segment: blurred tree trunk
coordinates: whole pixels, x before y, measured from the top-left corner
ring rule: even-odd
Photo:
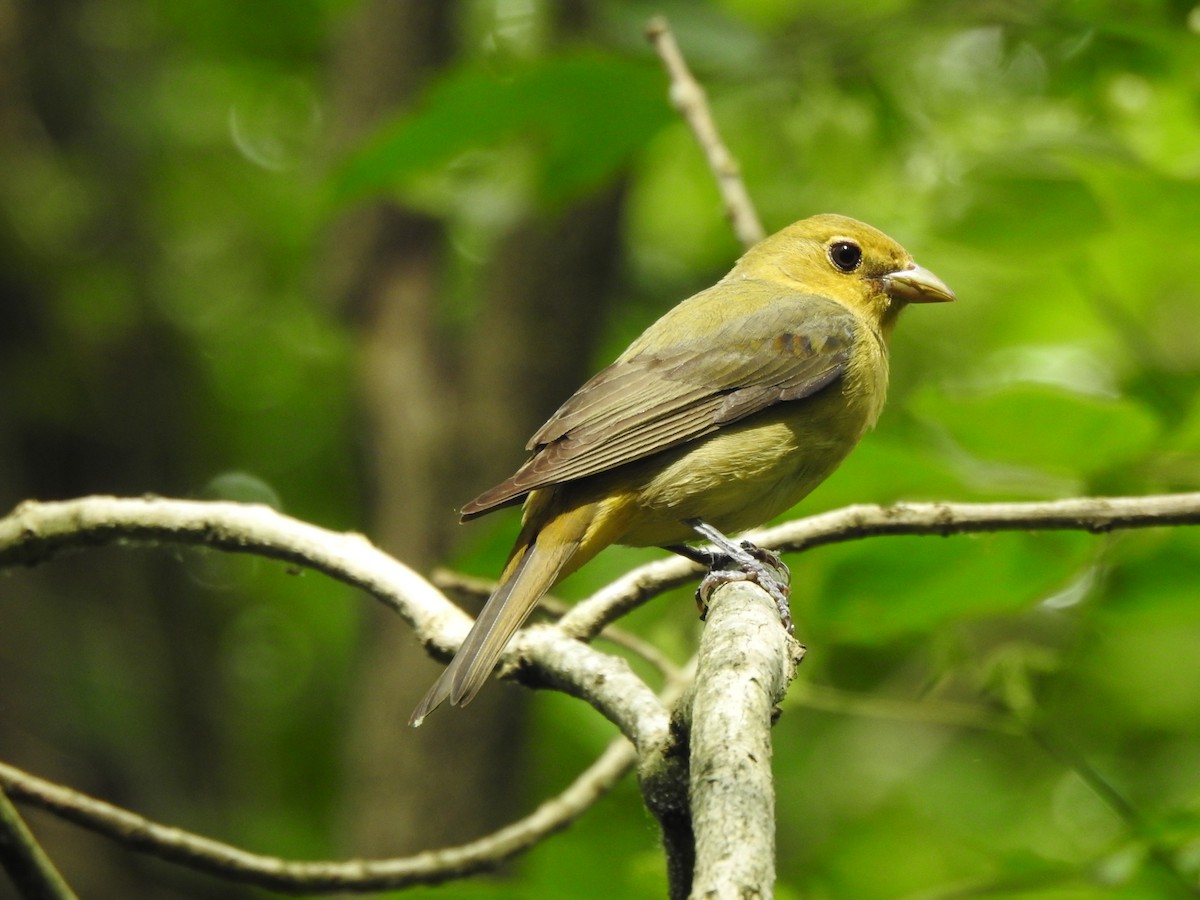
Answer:
[[[205,442],[196,408],[201,378],[185,345],[157,312],[147,262],[159,249],[142,204],[150,192],[145,135],[126,121],[114,122],[103,112],[104,77],[118,52],[89,39],[81,2],[22,0],[0,17],[1,142],[11,167],[5,179],[49,170],[70,173],[74,216],[52,236],[17,229],[23,210],[5,214],[0,234],[0,372],[6,396],[0,426],[0,503],[6,508],[29,497],[52,499],[96,493],[185,493],[196,488],[193,449]],[[0,753],[15,764],[131,808],[215,830],[221,813],[203,800],[223,793],[228,761],[212,753],[212,734],[221,732],[220,692],[211,690],[219,611],[200,601],[181,614],[198,593],[175,559],[122,552],[81,558],[7,578],[0,636],[0,683],[6,687],[0,724]],[[35,830],[80,896],[232,897],[242,892],[177,867],[154,867],[94,836],[34,812]],[[129,315],[122,327],[64,342],[64,286],[101,268],[117,274]],[[112,724],[123,714],[142,723],[157,713],[163,726],[118,734]]]
[[[371,514],[371,537],[402,560],[422,570],[444,556],[457,533],[455,511],[475,488],[481,489],[510,472],[528,435],[584,375],[616,262],[621,191],[615,188],[555,215],[533,215],[503,238],[486,277],[481,312],[465,333],[447,334],[437,326],[440,285],[451,253],[439,222],[380,201],[339,221],[328,243],[330,282],[357,335],[364,491]],[[348,747],[347,849],[360,855],[404,852],[465,840],[511,819],[515,811],[522,699],[516,691],[493,690],[467,712],[445,711],[419,731],[406,726],[408,713],[438,672],[394,615],[371,609],[364,627],[361,676]],[[456,4],[379,1],[364,5],[338,48],[333,66],[335,110],[344,119],[340,142],[347,147],[379,119],[404,107],[453,56]],[[577,3],[563,8],[578,17]]]

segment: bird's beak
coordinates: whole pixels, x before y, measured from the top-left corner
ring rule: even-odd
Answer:
[[[930,271],[911,262],[908,267],[884,276],[885,289],[889,295],[896,299],[910,303],[948,302],[956,300],[955,294],[943,281]]]

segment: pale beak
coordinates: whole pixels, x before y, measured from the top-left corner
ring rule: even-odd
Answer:
[[[930,271],[911,262],[907,268],[889,274],[883,277],[886,292],[895,299],[910,303],[947,302],[956,300],[955,294],[943,281]]]

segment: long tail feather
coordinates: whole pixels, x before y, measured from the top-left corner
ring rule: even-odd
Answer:
[[[488,678],[511,637],[524,622],[542,596],[555,582],[577,549],[591,512],[577,509],[550,522],[514,555],[508,566],[500,584],[487,602],[454,658],[416,708],[410,718],[410,725],[419,725],[426,715],[447,699],[454,705],[465,705],[476,695]]]

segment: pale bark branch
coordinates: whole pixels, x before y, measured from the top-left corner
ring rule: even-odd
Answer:
[[[363,535],[339,533],[301,522],[260,504],[95,496],[66,501],[22,503],[8,516],[0,520],[0,568],[41,563],[66,550],[118,543],[168,543],[204,546],[231,552],[249,553],[316,570],[344,583],[362,588],[399,613],[413,628],[419,640],[435,655],[449,659],[469,630],[470,618],[420,575],[374,546]],[[530,628],[513,641],[504,657],[506,670],[527,674],[526,680],[553,686],[586,700],[617,726],[636,745],[654,744],[666,729],[666,712],[660,700],[621,660],[585,646],[554,627],[540,633]]]
[[[1200,524],[1200,492],[1135,497],[1088,497],[1049,501],[978,503],[898,503],[890,506],[854,505],[748,534],[747,538],[779,550],[798,552],[826,544],[882,535],[948,535],[1003,531],[1079,530],[1097,534],[1126,529]]]
[[[762,547],[785,552],[803,552],[823,545],[884,535],[926,535],[945,536],[1002,531],[1079,530],[1097,534],[1126,529],[1200,524],[1200,492],[1134,497],[1093,497],[1048,501],[989,503],[899,503],[887,506],[868,504],[850,506],[746,533],[745,538]],[[655,561],[635,568],[577,604],[557,624],[566,633],[580,640],[589,640],[612,621],[669,589],[694,579],[702,570],[701,566],[678,557]]]
[[[741,176],[738,163],[722,140],[709,108],[704,89],[692,75],[665,17],[654,17],[646,26],[646,35],[656,49],[670,80],[669,94],[672,104],[685,120],[699,145],[714,176],[733,231],[744,248],[748,248],[765,238],[765,232]]]
[[[230,552],[252,554],[319,571],[339,581],[364,589],[404,617],[421,635],[445,631],[445,619],[457,617],[464,634],[470,620],[417,573],[373,546],[364,535],[330,531],[292,518],[263,505],[226,502],[180,500],[154,497],[136,498],[93,496],[54,502],[25,501],[0,521],[0,567],[39,564],[66,550],[118,543],[167,543],[203,546]]]
[[[8,875],[20,895],[28,900],[75,900],[76,896],[67,884],[37,841],[10,800],[6,790],[0,787],[0,865]]]
[[[673,556],[642,565],[619,577],[587,598],[576,603],[557,623],[563,632],[579,640],[590,641],[612,622],[667,590],[695,580],[704,571],[701,565],[679,556]]]
[[[594,638],[599,638],[638,655],[661,673],[667,681],[678,680],[683,677],[680,668],[654,645],[631,632],[609,625],[595,635],[585,632],[578,635],[566,629],[567,636],[587,642]],[[446,569],[436,569],[430,576],[431,582],[440,589],[457,594],[471,596],[478,600],[486,600],[496,590],[497,582],[493,579],[481,578]],[[548,594],[539,599],[538,608],[560,620],[571,612],[573,606]]]
[[[668,705],[683,687],[679,671],[663,670],[668,684],[661,699],[621,659],[609,656],[566,636],[552,625],[522,632],[505,657],[506,665],[528,680],[552,686],[585,700],[619,727],[638,750],[622,739],[562,794],[545,802],[530,816],[473,843],[393,860],[326,862],[294,862],[251,853],[150,820],[0,764],[0,784],[14,795],[138,849],[225,877],[294,892],[379,889],[440,881],[493,867],[569,824],[631,767],[640,754],[656,755],[668,741]],[[263,506],[221,502],[91,497],[51,503],[25,502],[0,522],[0,567],[37,564],[67,550],[116,543],[178,543],[253,554],[316,570],[368,591],[404,616],[435,651],[449,655],[463,638],[470,620],[428,582],[372,545],[362,535],[336,533],[300,522]]]
[[[39,807],[131,848],[229,880],[254,884],[285,893],[367,892],[440,882],[493,868],[568,826],[588,809],[630,770],[637,759],[632,745],[620,737],[563,792],[545,801],[530,815],[476,841],[401,858],[324,861],[293,861],[254,853],[154,821],[0,763],[0,787],[14,798]]]
[[[772,897],[775,874],[775,828],[771,733],[773,713],[793,677],[804,649],[781,627],[778,610],[770,596],[758,586],[744,581],[727,584],[712,593],[699,651],[694,688],[680,704],[680,718],[689,732],[689,794],[695,843],[694,877],[687,894],[698,897]],[[673,884],[672,895],[684,895]]]
[[[0,786],[14,798],[40,806],[143,850],[227,877],[289,891],[370,890],[443,880],[489,867],[533,845],[580,813],[638,759],[648,805],[673,816],[669,787],[672,753],[678,740],[667,714],[670,696],[658,697],[623,662],[582,644],[615,617],[668,586],[692,578],[699,568],[684,559],[669,559],[641,567],[570,611],[557,624],[532,627],[520,633],[504,659],[506,668],[522,680],[559,689],[586,700],[621,729],[636,747],[613,747],[563,794],[546,802],[533,815],[477,842],[404,859],[306,863],[261,856],[165,826],[0,764]],[[34,565],[68,549],[115,543],[181,543],[258,555],[313,569],[370,592],[404,616],[434,652],[450,654],[466,632],[469,619],[425,580],[356,534],[339,534],[294,520],[266,507],[218,502],[91,497],[70,501],[23,504],[0,522],[0,567]],[[1146,497],[1094,498],[1022,503],[932,503],[848,507],[751,534],[762,547],[802,550],[839,541],[886,534],[943,535],[1002,530],[1075,529],[1098,533],[1119,529],[1200,523],[1200,493]],[[717,688],[716,705],[701,716],[692,702],[692,723],[742,715],[741,730],[754,735],[776,698],[776,675],[746,660],[784,637],[776,619],[746,627],[740,610],[729,622],[711,610],[705,641],[724,641],[730,628],[752,627],[756,632],[733,640],[741,661],[721,677],[735,680]],[[770,746],[730,755],[730,731],[714,745],[737,766],[768,760]],[[713,781],[702,774],[716,757],[694,747],[692,758],[703,767],[693,777],[693,803]],[[721,835],[739,813],[727,808],[716,817],[718,832],[698,841]],[[668,668],[667,695],[677,695],[684,679]],[[786,648],[766,650],[775,662],[788,659]],[[734,874],[737,881],[761,879],[761,874]],[[727,857],[704,851],[704,862]],[[729,587],[713,594],[741,593]]]

